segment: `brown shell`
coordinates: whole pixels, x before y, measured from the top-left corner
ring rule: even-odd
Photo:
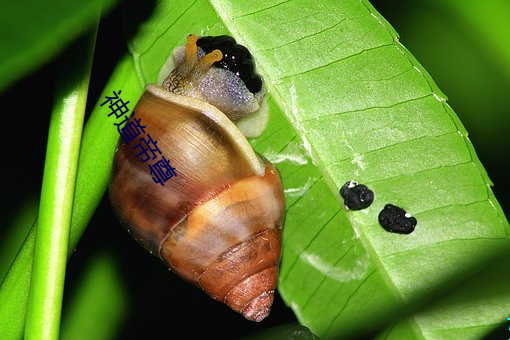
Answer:
[[[169,179],[163,186],[154,182],[147,164],[136,157],[139,151],[132,149],[137,143],[137,139],[128,145],[121,139],[116,152],[110,189],[110,198],[114,210],[122,222],[141,244],[163,259],[178,275],[203,289],[213,298],[223,302],[250,320],[260,321],[268,315],[276,285],[281,251],[281,231],[285,208],[283,189],[278,171],[268,162],[260,160],[251,149],[246,140],[223,114],[211,105],[185,97],[165,93],[152,85],[143,95],[135,109],[135,116],[157,144],[162,154],[176,170],[177,176]]]

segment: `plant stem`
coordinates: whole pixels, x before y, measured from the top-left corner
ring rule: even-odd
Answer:
[[[78,166],[78,174],[72,214],[72,221],[68,257],[72,253],[104,194],[108,184],[115,147],[119,138],[117,130],[111,120],[107,119],[104,108],[99,105],[100,101],[95,106],[84,131]],[[33,260],[33,255],[37,222],[33,225],[15,259],[0,286],[0,339],[19,339],[23,338]],[[139,98],[142,93],[143,88],[137,77],[136,70],[131,57],[127,55],[121,60],[114,71],[100,98],[111,95],[113,89],[122,89],[127,98]]]
[[[59,86],[54,109],[51,117],[39,212],[38,224],[34,249],[34,258],[24,337],[28,339],[58,339],[59,335],[62,301],[69,242],[70,229],[78,162],[93,54],[97,25],[96,29],[86,42],[78,44],[64,59],[66,68],[62,74],[64,79],[59,79]]]

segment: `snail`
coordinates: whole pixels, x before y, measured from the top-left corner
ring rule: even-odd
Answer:
[[[195,35],[188,35],[186,46],[174,51],[175,67],[161,85],[148,85],[127,123],[136,122],[144,127],[146,136],[150,135],[154,145],[171,165],[176,175],[164,183],[158,183],[148,166],[152,159],[145,163],[137,156],[140,150],[132,148],[135,143],[120,138],[115,152],[109,193],[112,206],[116,215],[136,240],[161,259],[180,277],[201,288],[213,298],[226,304],[249,320],[260,321],[268,315],[274,297],[281,254],[281,236],[285,210],[285,201],[280,175],[275,167],[253,151],[246,138],[233,122],[258,109],[264,91],[261,77],[254,73],[252,57],[246,48],[227,36],[199,38]]]

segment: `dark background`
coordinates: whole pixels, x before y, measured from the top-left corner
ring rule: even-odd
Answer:
[[[460,117],[466,128],[481,160],[495,184],[494,191],[507,216],[510,208],[510,189],[507,173],[508,157],[506,152],[509,142],[510,81],[501,74],[481,46],[479,39],[469,28],[436,5],[423,1],[372,1],[373,4],[401,35],[401,41],[424,66],[449,98],[449,103]],[[169,338],[235,338],[277,325],[295,322],[294,315],[277,294],[270,316],[261,325],[247,321],[223,305],[212,300],[200,290],[187,284],[168,271],[162,262],[150,255],[132,239],[113,216],[108,200],[104,198],[69,263],[66,284],[64,312],[83,271],[98,252],[114,257],[125,285],[129,304],[127,317],[120,327],[119,339],[164,337]],[[0,249],[0,256],[12,256],[12,249],[17,249],[36,214],[42,177],[47,134],[54,90],[54,71],[59,63],[58,58],[29,76],[19,81],[0,96],[3,107],[2,124],[4,128],[2,172],[3,177],[1,215],[4,227],[0,228],[0,241],[10,246]],[[122,8],[119,6],[102,20],[99,30],[94,61],[92,75],[87,114],[98,99],[115,65],[126,50],[122,19]],[[23,221],[17,221],[15,217],[21,209],[31,212]],[[18,224],[17,233],[5,227]]]

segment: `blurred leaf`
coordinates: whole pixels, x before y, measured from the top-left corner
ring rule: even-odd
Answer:
[[[82,275],[82,277],[68,304],[64,307],[62,324],[61,339],[71,339],[75,340],[88,339],[100,340],[114,339],[128,310],[127,306],[128,302],[127,294],[114,260],[111,254],[97,254],[92,260],[88,267]]]
[[[455,0],[439,1],[436,0],[431,2],[439,9],[445,12],[449,17],[462,23],[464,27],[468,28],[469,34],[474,36],[475,39],[480,42],[482,46],[481,50],[505,75],[508,80],[510,80],[510,45],[508,41],[510,34],[510,2],[503,0],[493,0],[488,3],[484,2]]]
[[[241,340],[305,340],[318,340],[319,338],[313,334],[310,330],[305,327],[301,325],[295,324],[287,325],[269,328],[269,329],[241,338]]]
[[[102,7],[104,15],[113,5],[115,0],[70,1],[52,0],[41,1],[33,0],[29,1],[5,1],[0,12],[0,45],[2,49],[0,53],[0,92],[10,85],[9,84],[32,71],[55,56],[70,42],[93,25],[97,18],[97,10]]]
[[[0,281],[4,277],[24,240],[28,233],[37,216],[38,208],[38,199],[35,197],[28,197],[16,210],[15,217],[12,222],[6,222],[7,227],[2,238],[0,248]]]

